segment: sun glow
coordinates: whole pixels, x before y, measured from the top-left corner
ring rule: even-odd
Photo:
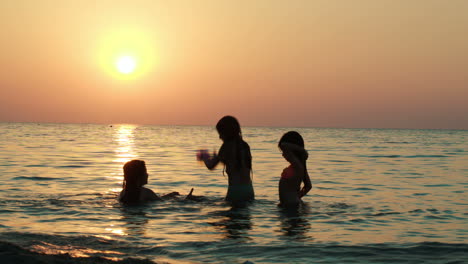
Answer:
[[[145,32],[140,29],[134,28],[121,28],[113,32],[108,32],[104,34],[99,43],[98,56],[99,65],[103,70],[115,79],[135,79],[147,74],[153,69],[156,59],[154,53],[154,47],[155,45],[151,38],[152,34],[149,32]]]

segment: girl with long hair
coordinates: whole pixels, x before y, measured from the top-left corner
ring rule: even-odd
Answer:
[[[219,120],[216,126],[219,136],[223,143],[218,152],[211,155],[204,153],[204,155],[199,155],[199,159],[203,161],[208,169],[212,170],[220,163],[224,164],[223,174],[226,172],[228,176],[228,190],[225,199],[227,201],[236,204],[254,200],[254,192],[251,175],[252,171],[252,158],[249,145],[243,140],[240,125],[237,119],[232,116],[225,116]]]

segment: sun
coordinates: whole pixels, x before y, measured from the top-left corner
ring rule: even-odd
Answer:
[[[136,68],[137,65],[135,57],[130,56],[126,55],[127,56],[122,56],[118,58],[117,57],[116,63],[115,65],[118,71],[123,74],[130,74],[134,72]]]
[[[101,37],[96,40],[97,47],[96,52],[97,63],[103,71],[109,75],[112,79],[125,81],[136,80],[140,79],[154,71],[155,63],[159,61],[155,53],[157,46],[157,42],[154,38],[154,32],[148,31],[142,28],[131,26],[123,26],[113,30],[103,31]]]

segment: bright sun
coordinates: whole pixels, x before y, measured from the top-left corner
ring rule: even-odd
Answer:
[[[130,27],[118,27],[118,29],[106,32],[98,40],[97,59],[101,68],[113,78],[119,80],[136,80],[153,71],[156,62],[155,49],[156,45],[153,36],[153,32],[148,32],[141,28]]]
[[[120,56],[116,61],[116,67],[119,72],[123,74],[131,74],[135,70],[137,65],[136,62],[135,58],[131,56]]]

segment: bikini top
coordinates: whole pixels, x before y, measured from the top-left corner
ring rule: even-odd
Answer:
[[[282,175],[281,173],[281,178],[284,179],[289,179],[293,177],[294,175],[294,169],[292,165],[289,166],[283,170]]]

